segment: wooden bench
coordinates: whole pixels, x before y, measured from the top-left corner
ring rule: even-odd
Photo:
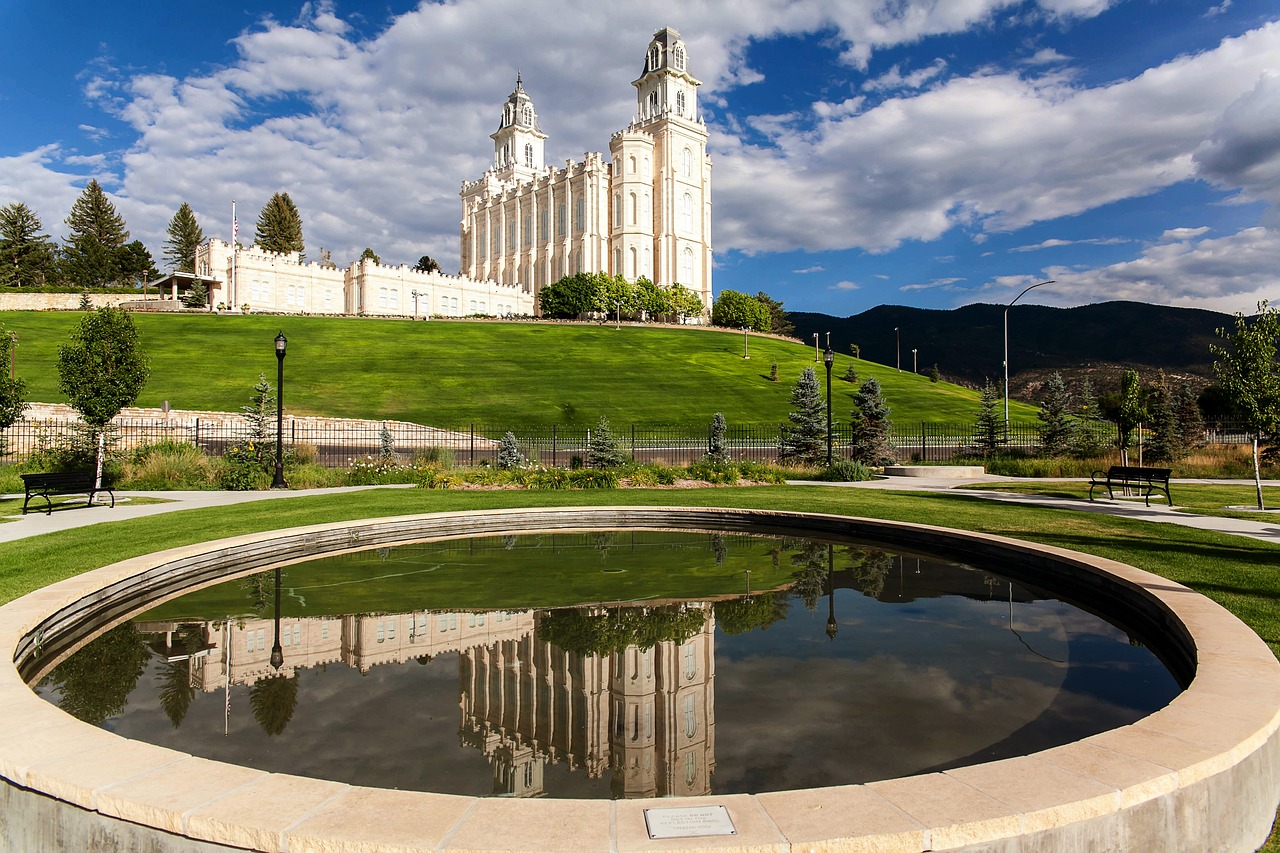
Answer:
[[[114,507],[114,495],[111,489],[105,486],[95,487],[95,473],[91,471],[79,472],[21,474],[26,493],[22,513],[26,515],[30,500],[36,497],[46,499],[46,514],[51,514],[53,506],[51,497],[62,495],[87,495],[88,499],[86,506],[92,505],[96,494],[103,491],[111,497],[111,507]]]
[[[1153,468],[1130,466],[1112,466],[1105,472],[1095,470],[1091,476],[1089,495],[1089,501],[1093,500],[1094,488],[1103,487],[1107,489],[1109,497],[1114,499],[1114,491],[1118,489],[1141,489],[1140,495],[1145,499],[1146,505],[1150,507],[1150,498],[1162,491],[1170,507],[1173,505],[1169,488],[1169,482],[1172,471],[1166,468]]]

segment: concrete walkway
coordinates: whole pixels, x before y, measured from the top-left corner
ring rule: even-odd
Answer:
[[[1147,507],[1141,501],[1100,499],[1094,501],[964,488],[974,484],[1040,482],[1044,481],[989,475],[961,479],[949,478],[891,477],[856,483],[836,483],[809,481],[789,481],[790,485],[806,485],[905,491],[942,491],[996,501],[1104,514],[1157,523],[1166,523],[1280,543],[1280,512],[1275,513],[1273,521],[1262,513],[1257,521],[1194,515],[1173,510],[1162,504]],[[116,491],[117,505],[113,508],[99,505],[56,510],[50,515],[34,512],[0,524],[0,543],[95,524],[151,516],[185,509],[206,509],[248,502],[358,491],[375,488],[414,488],[409,485],[397,486],[364,486],[288,491]],[[1172,484],[1253,485],[1253,480],[1217,480],[1187,479],[1174,480]],[[154,498],[166,503],[136,505],[128,502],[131,497]]]

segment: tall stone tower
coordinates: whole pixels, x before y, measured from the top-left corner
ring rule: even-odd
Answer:
[[[686,45],[676,30],[665,27],[655,33],[647,49],[642,75],[632,83],[637,91],[637,118],[620,137],[642,132],[653,140],[654,164],[653,189],[654,281],[666,285],[679,283],[703,296],[704,305],[711,305],[711,165],[707,155],[707,130],[698,108],[698,88],[702,82],[691,75]]]
[[[547,137],[540,129],[532,100],[523,88],[522,77],[518,72],[515,89],[509,96],[503,108],[499,129],[491,136],[495,144],[494,168],[498,179],[504,181],[527,181],[544,168],[544,142]]]

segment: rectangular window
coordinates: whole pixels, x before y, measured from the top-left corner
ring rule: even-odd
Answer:
[[[556,236],[561,237],[565,236],[566,228],[566,214],[565,205],[562,201],[556,208]]]
[[[523,244],[527,247],[531,245],[533,239],[532,222],[532,218],[530,214],[526,214],[523,221]]]
[[[538,238],[539,242],[545,242],[548,238],[548,223],[549,211],[544,207],[539,211],[538,234]]]

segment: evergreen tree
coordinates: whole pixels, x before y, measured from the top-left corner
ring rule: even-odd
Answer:
[[[260,373],[259,378],[253,389],[253,393],[248,404],[241,407],[241,412],[247,423],[248,452],[263,470],[267,470],[274,465],[274,445],[276,434],[276,396],[265,375]]]
[[[851,383],[856,383],[858,380],[858,374],[854,364],[850,363],[845,372],[841,377],[842,380]]]
[[[381,264],[381,259],[371,248],[366,247],[363,251],[360,257],[360,261],[367,260],[371,260],[374,264],[379,265]]]
[[[255,243],[261,249],[281,253],[298,252],[301,258],[304,248],[302,221],[297,208],[287,193],[276,192],[262,209],[256,224]]]
[[[790,400],[793,409],[788,416],[791,426],[784,428],[780,443],[779,456],[781,461],[795,461],[811,465],[821,464],[826,459],[826,404],[812,367],[806,367],[801,377],[793,387]]]
[[[277,736],[283,733],[290,721],[296,709],[298,697],[298,680],[296,675],[273,674],[256,681],[249,689],[249,702],[252,716],[268,736]]]
[[[1259,446],[1265,440],[1275,442],[1280,436],[1280,363],[1277,359],[1277,347],[1280,342],[1280,312],[1263,300],[1258,305],[1258,315],[1251,321],[1241,313],[1235,314],[1235,328],[1231,332],[1222,327],[1216,331],[1228,346],[1210,346],[1215,359],[1215,373],[1219,383],[1242,414],[1253,437],[1253,458],[1258,510],[1264,509]]]
[[[1060,373],[1054,372],[1046,382],[1044,389],[1044,399],[1038,415],[1041,422],[1040,433],[1041,453],[1050,456],[1059,456],[1065,453],[1072,444],[1076,425],[1070,416],[1071,396],[1064,383]]]
[[[184,307],[193,308],[203,308],[207,306],[208,302],[208,293],[203,281],[196,280],[190,290],[180,296],[180,301]]]
[[[988,457],[996,452],[1007,440],[1004,422],[998,408],[1001,398],[998,386],[987,380],[981,393],[979,412],[974,431],[974,443],[984,457]]]
[[[601,416],[595,430],[591,435],[589,441],[587,462],[590,467],[597,468],[613,468],[622,466],[627,460],[626,455],[621,449],[610,428],[609,422],[605,416]]]
[[[1205,427],[1196,392],[1191,386],[1180,382],[1174,394],[1175,417],[1177,424],[1178,440],[1185,454],[1203,446],[1205,439]]]
[[[395,465],[397,461],[394,436],[387,422],[383,422],[380,429],[380,446],[379,459],[381,464],[386,465]]]
[[[67,274],[74,284],[84,287],[99,287],[117,283],[121,278],[121,251],[130,237],[124,221],[95,179],[91,180],[73,206],[65,222],[71,231],[64,244],[63,253]]]
[[[55,268],[55,248],[48,235],[40,233],[43,227],[37,215],[24,203],[14,203],[0,209],[0,284],[11,286],[41,286],[53,275]]]
[[[441,268],[439,264],[428,255],[423,255],[412,268],[421,272],[440,272]]]
[[[705,459],[713,464],[722,464],[729,462],[729,457],[725,442],[726,426],[726,421],[722,413],[716,412],[709,428],[708,449]]]
[[[1157,462],[1174,462],[1183,455],[1172,393],[1162,370],[1158,375],[1155,385],[1151,390],[1147,403],[1151,433],[1146,446],[1146,461]]]
[[[22,380],[11,375],[11,368],[14,356],[15,338],[0,325],[0,431],[7,429],[20,419],[26,407],[24,400],[25,384]],[[0,453],[4,450],[4,438],[0,435]]]
[[[134,240],[121,248],[118,255],[119,283],[124,284],[145,283],[159,276],[149,251],[141,241]]]
[[[195,254],[197,249],[204,241],[204,235],[191,207],[184,201],[175,213],[168,226],[164,247],[163,256],[168,263],[171,270],[179,272],[195,273]]]
[[[849,458],[864,465],[876,467],[891,464],[897,459],[891,440],[892,423],[889,416],[891,411],[883,397],[879,383],[874,377],[870,377],[860,387],[853,399],[850,452]]]
[[[526,461],[520,450],[516,437],[513,432],[507,430],[501,441],[497,461],[498,468],[504,470],[523,467]]]
[[[1081,385],[1079,405],[1076,411],[1076,424],[1071,449],[1073,455],[1083,459],[1094,458],[1101,454],[1104,443],[1099,432],[1103,427],[1098,403],[1090,381],[1086,376]]]

